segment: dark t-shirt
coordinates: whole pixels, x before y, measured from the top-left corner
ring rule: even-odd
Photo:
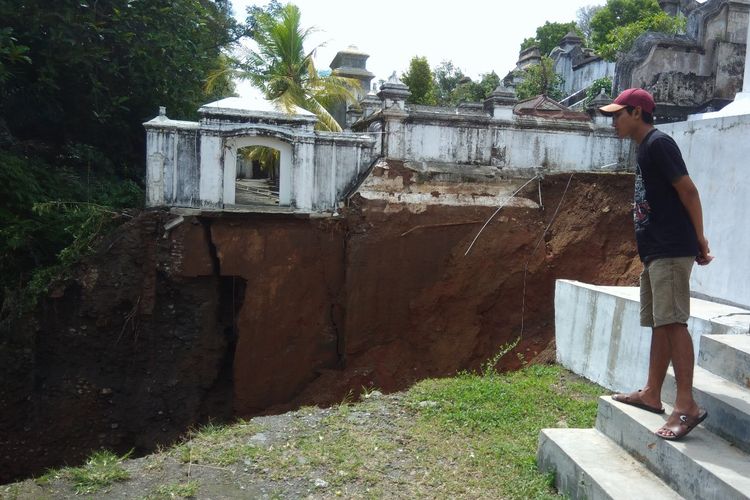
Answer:
[[[699,249],[695,230],[673,184],[677,180],[688,173],[678,146],[671,137],[654,128],[644,139],[638,148],[635,185],[634,208],[634,219],[637,245],[640,258],[644,262],[659,258],[697,256]]]

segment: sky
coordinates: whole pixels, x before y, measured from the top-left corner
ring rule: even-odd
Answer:
[[[421,0],[381,0],[365,2],[357,0],[294,0],[295,4],[300,8],[303,27],[314,27],[318,30],[311,38],[312,43],[306,50],[324,44],[316,50],[315,63],[318,70],[327,69],[338,51],[353,45],[370,56],[367,62],[367,69],[376,75],[373,81],[386,80],[395,70],[399,76],[408,69],[409,62],[413,56],[425,56],[433,68],[445,60],[450,60],[467,75],[475,79],[481,74],[494,71],[502,78],[515,67],[521,42],[526,38],[535,36],[536,28],[546,22],[574,22],[579,8],[591,5],[604,5],[606,0],[543,0],[499,1],[461,0],[454,2],[444,2]],[[263,5],[267,3],[247,0],[232,0],[235,17],[244,21],[246,7],[253,4]]]

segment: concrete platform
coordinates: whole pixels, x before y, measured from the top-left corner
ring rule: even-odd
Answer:
[[[619,287],[597,286],[569,280],[558,280],[556,284],[555,305],[555,331],[558,362],[573,371],[607,388],[617,391],[630,391],[643,385],[646,379],[650,347],[651,329],[639,326],[639,292],[637,287]],[[750,311],[694,298],[691,301],[691,316],[688,322],[688,327],[693,339],[695,351],[699,351],[700,338],[704,335],[730,335],[747,334],[750,330]]]
[[[537,460],[540,471],[555,473],[555,485],[558,491],[564,492],[572,499],[616,499],[629,500],[634,498],[651,499],[678,499],[682,497],[669,487],[642,464],[629,455],[611,440],[595,429],[545,429],[540,433]]]
[[[625,404],[618,403],[606,396],[600,398],[596,428],[635,458],[642,462],[679,494],[689,499],[712,500],[746,499],[750,493],[750,456],[723,439],[710,432],[700,425],[681,441],[667,441],[655,435],[654,431],[664,424],[672,408],[665,405],[666,415],[656,415]]]

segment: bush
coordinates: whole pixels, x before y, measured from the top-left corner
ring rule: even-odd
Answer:
[[[119,179],[111,174],[103,174],[93,167],[86,169],[73,157],[62,158],[66,163],[55,167],[38,156],[0,150],[0,195],[5,201],[0,211],[0,302],[12,295],[25,297],[24,306],[32,305],[39,294],[46,290],[50,280],[92,249],[95,240],[114,226],[123,208],[143,206],[143,190],[132,181]],[[96,150],[86,150],[96,158]]]

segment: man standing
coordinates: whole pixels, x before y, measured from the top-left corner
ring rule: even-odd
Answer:
[[[670,361],[673,365],[677,388],[674,411],[656,434],[664,439],[675,440],[682,438],[706,418],[707,412],[696,404],[692,393],[694,361],[693,345],[686,323],[689,317],[689,279],[693,264],[706,265],[712,260],[703,228],[702,208],[698,192],[688,173],[679,148],[673,139],[653,126],[654,99],[646,90],[632,87],[622,92],[613,103],[599,108],[603,113],[613,117],[613,125],[621,139],[630,138],[638,144],[635,186],[634,220],[638,252],[644,267],[640,282],[640,325],[652,328],[648,381],[642,389],[632,393],[612,395],[613,400],[656,413],[663,413],[661,390]]]

